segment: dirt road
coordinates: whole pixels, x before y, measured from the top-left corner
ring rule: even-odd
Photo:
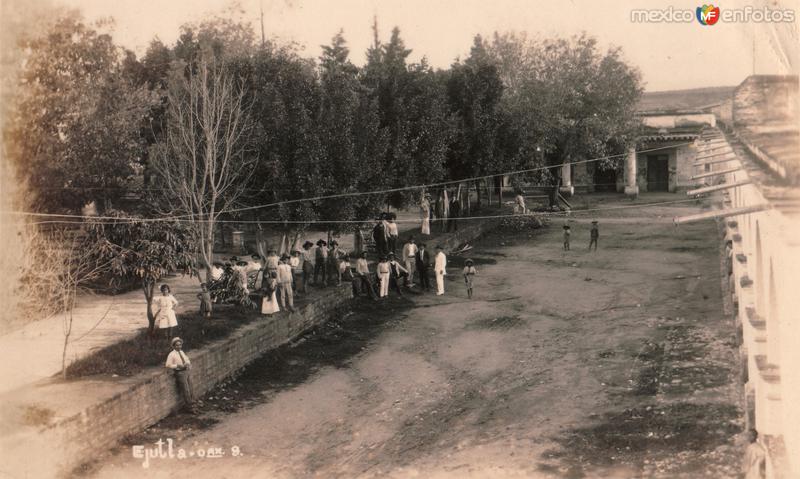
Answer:
[[[714,222],[682,226],[642,221],[602,223],[599,251],[587,252],[588,225],[575,223],[571,252],[562,252],[560,222],[531,234],[494,234],[480,241],[472,254],[478,270],[476,299],[468,300],[459,274],[461,260],[452,257],[447,296],[416,295],[382,304],[359,302],[354,313],[251,365],[238,380],[210,394],[200,416],[176,415],[138,436],[84,473],[92,477],[281,477],[738,477],[742,425],[732,321],[723,315],[717,233]],[[132,455],[132,444],[151,445],[160,438],[171,438],[186,451],[219,446],[225,454],[222,458],[151,459],[147,470]],[[232,457],[234,445],[244,455]]]

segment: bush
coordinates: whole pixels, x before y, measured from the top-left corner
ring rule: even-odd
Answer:
[[[500,229],[511,232],[515,232],[528,231],[541,228],[546,225],[546,220],[537,215],[529,214],[521,214],[519,215],[510,216],[503,219],[500,224]]]

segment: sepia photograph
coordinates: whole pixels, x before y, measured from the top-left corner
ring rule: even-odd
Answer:
[[[800,0],[732,0],[712,3],[684,0],[0,0],[0,269],[6,279],[0,303],[0,479],[290,479],[303,478],[538,479],[800,479]]]

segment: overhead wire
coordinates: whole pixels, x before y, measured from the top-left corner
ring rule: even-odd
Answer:
[[[572,162],[561,165],[544,166],[477,176],[455,180],[362,192],[351,192],[285,200],[258,205],[236,208],[226,211],[227,214],[244,212],[290,204],[359,196],[385,194],[405,191],[439,187],[501,176],[512,176],[527,173],[558,168],[566,164],[573,165],[589,163],[623,157],[629,153],[622,153]],[[65,218],[101,220],[107,220],[117,223],[126,221],[131,222],[168,222],[183,219],[193,222],[212,221],[199,218],[200,214],[169,215],[153,218],[143,218],[119,216],[77,215],[20,211],[11,211],[1,213],[3,214],[48,218]],[[668,146],[639,150],[637,154],[650,152],[692,144],[694,142],[687,142]],[[276,220],[275,223],[287,223],[283,220]],[[349,223],[360,222],[355,220],[345,220]],[[297,223],[307,223],[307,220],[301,220]],[[331,224],[334,221],[323,221]],[[269,221],[259,221],[264,224]],[[235,220],[231,222],[242,223]],[[222,220],[212,220],[218,222]]]

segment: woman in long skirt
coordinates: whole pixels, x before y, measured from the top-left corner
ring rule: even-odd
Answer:
[[[271,273],[269,278],[264,280],[263,288],[265,292],[262,301],[261,313],[267,315],[271,315],[280,311],[276,295],[277,287],[277,279],[275,273]]]
[[[430,203],[427,197],[423,196],[420,206],[421,224],[421,235],[430,235]]]

